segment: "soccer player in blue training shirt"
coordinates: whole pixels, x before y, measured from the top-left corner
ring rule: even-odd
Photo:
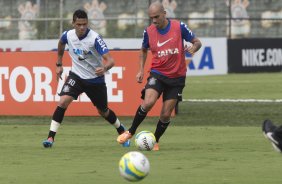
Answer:
[[[43,145],[46,149],[52,147],[56,133],[63,120],[64,116],[66,110],[73,100],[77,99],[81,93],[85,92],[102,117],[115,127],[118,133],[121,134],[126,130],[123,124],[121,124],[115,113],[110,109],[108,108],[107,91],[104,74],[114,66],[114,62],[105,43],[100,35],[94,31],[88,28],[88,18],[87,13],[83,10],[76,10],[73,15],[73,22],[72,22],[74,29],[63,32],[63,33],[58,43],[58,59],[56,65],[57,82],[60,79],[63,72],[63,65],[62,60],[66,44],[68,44],[69,50],[69,54],[72,60],[72,67],[59,95],[60,99],[58,105],[53,114],[49,134],[46,140],[43,141]],[[128,147],[130,143],[129,141],[123,144],[123,146]],[[102,59],[105,61],[103,65]]]
[[[281,153],[282,151],[282,125],[278,126],[274,125],[271,120],[265,120],[262,125],[262,130],[265,137],[270,141],[272,145],[275,150]]]
[[[153,24],[146,28],[143,35],[143,41],[140,53],[140,69],[136,76],[137,82],[142,82],[144,75],[144,68],[148,50],[149,48],[152,54],[152,58],[150,71],[150,75],[147,81],[145,88],[142,92],[142,98],[144,99],[138,108],[132,123],[131,127],[117,138],[117,142],[122,144],[129,140],[135,133],[137,128],[145,118],[147,114],[152,108],[160,96],[163,95],[163,102],[159,120],[154,134],[157,142],[154,146],[155,151],[159,150],[159,140],[166,130],[170,122],[171,115],[178,101],[181,101],[182,91],[185,85],[187,66],[185,60],[185,51],[192,55],[200,49],[201,45],[200,41],[184,23],[176,20],[171,20],[166,18],[166,13],[162,4],[158,0],[150,5],[148,12],[149,16]],[[189,47],[184,45],[184,40],[193,44]]]

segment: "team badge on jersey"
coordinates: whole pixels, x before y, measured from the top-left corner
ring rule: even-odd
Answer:
[[[148,84],[151,85],[151,86],[156,84],[156,81],[157,79],[153,77],[151,79],[150,77]]]
[[[62,91],[66,93],[70,91],[70,87],[67,85],[64,86]]]

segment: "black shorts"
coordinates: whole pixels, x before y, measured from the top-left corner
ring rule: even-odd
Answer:
[[[147,83],[141,93],[141,98],[144,99],[145,95],[145,90],[150,88],[155,89],[159,94],[159,98],[163,93],[163,101],[165,101],[169,99],[177,99],[178,101],[182,101],[182,93],[183,89],[185,86],[185,81],[186,77],[170,78],[167,77],[153,72],[151,72],[150,75],[147,80]]]
[[[60,96],[66,95],[71,96],[75,99],[77,99],[80,94],[84,92],[90,99],[94,106],[95,106],[101,111],[106,112],[108,108],[107,93],[107,88],[105,84],[106,83],[91,83],[84,79],[82,79],[72,72],[69,72],[69,75],[66,80],[59,95]]]

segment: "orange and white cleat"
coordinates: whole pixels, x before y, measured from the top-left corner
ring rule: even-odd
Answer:
[[[122,144],[126,142],[128,140],[132,138],[132,134],[128,131],[126,131],[124,132],[118,136],[117,141],[118,143]]]
[[[153,151],[159,151],[159,144],[157,143],[155,143],[153,149]]]

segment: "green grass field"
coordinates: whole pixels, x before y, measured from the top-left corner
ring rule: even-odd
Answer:
[[[239,184],[277,184],[282,182],[281,169],[282,155],[274,151],[269,143],[263,136],[261,130],[261,123],[265,118],[269,118],[278,123],[282,123],[282,103],[260,103],[202,102],[180,102],[178,115],[172,118],[172,124],[162,138],[159,152],[142,152],[150,159],[151,169],[150,174],[140,183],[147,184],[157,183],[162,184]],[[124,148],[117,144],[115,130],[100,117],[66,117],[58,133],[54,147],[50,149],[44,149],[41,144],[42,140],[46,137],[49,129],[50,117],[11,117],[1,116],[0,121],[0,183],[7,184],[88,184],[92,183],[105,184],[112,184],[129,183],[119,175],[118,162],[122,155],[129,151],[137,150],[134,146],[128,148]],[[282,74],[277,72],[272,74],[235,74],[224,76],[189,77],[183,95],[185,99],[282,99]],[[158,118],[146,118],[138,130],[155,130],[155,124]],[[119,117],[129,127],[132,117]]]

